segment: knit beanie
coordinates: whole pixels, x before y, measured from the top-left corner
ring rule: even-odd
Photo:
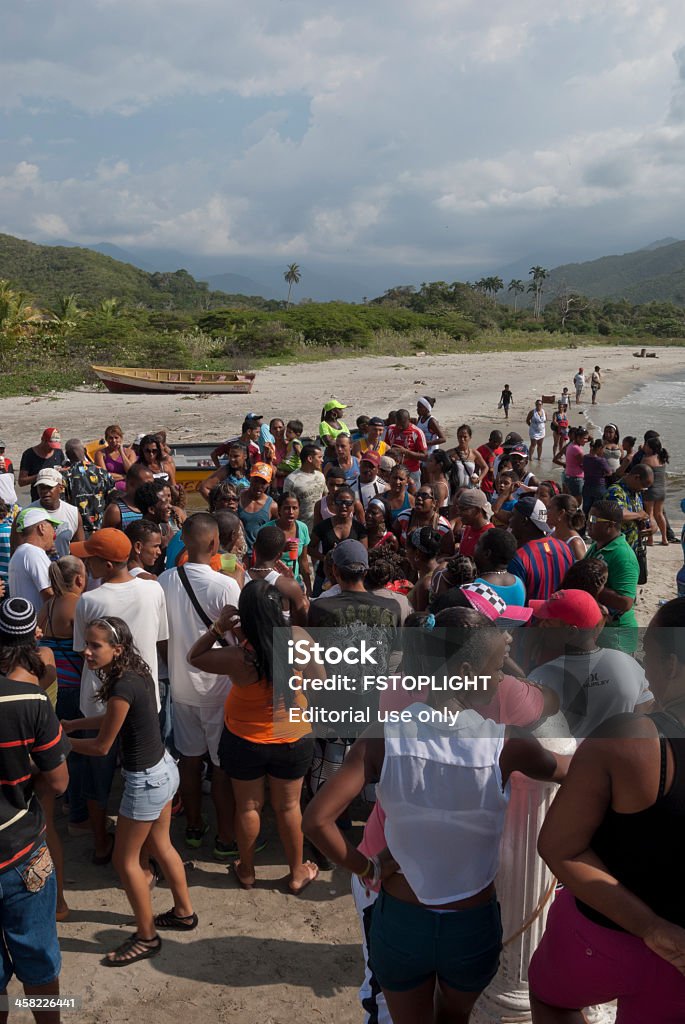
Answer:
[[[36,612],[32,604],[24,598],[18,597],[13,597],[0,602],[0,646],[21,646],[34,639],[37,622]]]

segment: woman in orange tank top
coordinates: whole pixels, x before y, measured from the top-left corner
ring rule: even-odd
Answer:
[[[269,781],[269,794],[289,866],[288,887],[293,894],[298,894],[319,874],[316,865],[304,860],[300,802],[303,780],[311,764],[314,746],[310,725],[302,721],[299,713],[308,706],[304,692],[288,685],[293,671],[274,673],[274,630],[280,628],[283,632],[275,635],[277,653],[281,648],[284,667],[287,638],[312,643],[308,634],[300,627],[288,627],[283,617],[281,597],[276,588],[261,580],[250,582],[241,592],[238,608],[226,607],[208,632],[195,643],[188,654],[188,662],[197,669],[231,677],[232,686],[225,704],[224,728],[219,748],[220,765],[231,779],[236,805],[235,827],[240,859],[235,864],[236,877],[242,888],[251,889],[255,884],[254,857],[265,793],[265,776]],[[230,630],[237,641],[235,646],[215,647],[216,640]],[[322,668],[312,663],[301,667],[304,677],[320,676]]]

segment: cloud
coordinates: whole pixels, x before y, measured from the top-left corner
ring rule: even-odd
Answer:
[[[335,258],[403,264],[491,265],[514,256],[537,235],[560,246],[635,236],[636,245],[681,228],[685,195],[680,169],[685,151],[685,45],[673,35],[682,15],[675,0],[578,0],[571,6],[541,5],[538,0],[428,0],[420,6],[350,0],[343,6],[305,0],[263,0],[249,8],[232,0],[75,0],[35,0],[29,5],[17,5],[0,45],[0,136],[9,141],[0,162],[0,226],[21,235],[175,248],[202,253]]]

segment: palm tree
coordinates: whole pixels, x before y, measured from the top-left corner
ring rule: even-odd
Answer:
[[[99,316],[107,323],[119,315],[120,308],[119,299],[112,297],[114,298],[103,299],[99,304],[96,311]]]
[[[283,276],[288,285],[288,293],[286,303],[289,307],[292,286],[299,283],[301,279],[301,272],[298,263],[291,263],[287,268]]]
[[[43,320],[42,314],[30,304],[30,298],[26,293],[14,289],[8,280],[0,280],[0,350],[10,350],[12,345],[24,337]]]
[[[507,291],[514,294],[514,312],[517,312],[518,293],[519,295],[525,291],[525,286],[522,280],[516,279],[512,279],[509,283]]]
[[[543,285],[545,280],[549,275],[549,271],[539,265],[535,265],[529,270],[529,274],[532,278],[533,289],[528,290],[534,290],[534,317],[539,320],[542,310],[542,301]]]
[[[60,336],[66,337],[74,331],[80,321],[86,316],[86,312],[79,307],[78,300],[78,296],[73,293],[70,293],[59,297],[56,310],[52,311],[52,322]]]

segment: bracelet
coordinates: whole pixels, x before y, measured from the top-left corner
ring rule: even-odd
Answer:
[[[361,882],[368,887],[373,888],[377,887],[381,879],[381,865],[379,857],[375,856],[370,858],[367,857],[367,867],[364,872],[358,876]]]
[[[362,872],[357,873],[357,877],[362,881],[369,875],[373,873],[373,865],[371,860],[366,856],[366,866]]]

